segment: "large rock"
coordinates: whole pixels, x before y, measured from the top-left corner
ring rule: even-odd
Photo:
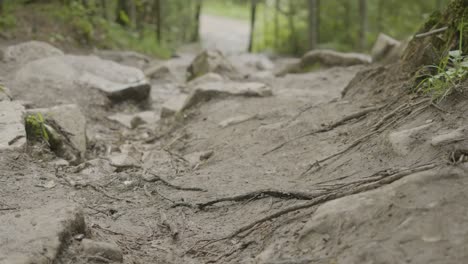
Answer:
[[[126,51],[104,50],[98,50],[93,53],[101,58],[107,60],[111,60],[123,65],[134,67],[139,69],[143,69],[147,67],[151,60],[151,58],[143,54],[133,51]]]
[[[123,254],[119,247],[115,244],[113,243],[103,242],[99,242],[88,239],[84,239],[81,243],[84,253],[89,256],[98,256],[112,261],[121,262],[123,261]]]
[[[271,88],[265,84],[252,82],[253,83],[226,82],[216,82],[214,83],[207,83],[197,86],[194,90],[189,96],[185,102],[182,110],[185,110],[199,103],[200,102],[209,100],[213,98],[217,98],[229,96],[261,97],[265,97],[273,95]]]
[[[208,73],[213,72],[221,75],[228,78],[233,79],[240,77],[240,74],[237,70],[232,64],[220,51],[216,50],[210,51],[206,50],[201,53],[195,58],[191,64],[188,69],[188,81],[192,80]]]
[[[41,208],[0,215],[0,255],[0,264],[41,264],[56,263],[58,256],[70,241],[71,237],[75,234],[85,234],[85,222],[83,214],[78,208],[73,205],[67,204],[61,202],[57,202]]]
[[[371,54],[373,62],[378,62],[389,63],[394,62],[398,60],[400,55],[398,50],[402,42],[396,40],[385,34],[380,33],[372,49]]]
[[[42,106],[59,103],[74,103],[89,104],[98,99],[102,93],[109,100],[115,103],[125,101],[145,102],[149,98],[150,86],[141,70],[134,68],[117,64],[117,63],[100,59],[94,56],[78,56],[66,55],[45,58],[31,62],[25,65],[17,71],[11,88],[13,94],[22,99],[30,101]]]
[[[304,55],[299,62],[293,62],[288,64],[284,66],[274,74],[278,76],[282,76],[289,73],[299,73],[307,71],[312,67],[318,66],[331,67],[335,67],[337,66],[344,67],[357,65],[370,64],[372,60],[370,56],[364,54],[356,53],[347,53],[339,52],[331,50],[312,50]]]
[[[57,153],[61,156],[70,160],[80,159],[84,157],[87,149],[86,123],[86,119],[78,106],[72,104],[70,105],[62,105],[49,108],[27,110],[27,115],[37,115],[39,112],[43,117],[46,124],[57,133],[60,138],[60,142],[58,142],[64,146],[56,147],[62,149],[69,154]],[[71,154],[78,157],[66,157]]]
[[[31,41],[7,47],[4,51],[3,60],[8,61],[12,61],[22,65],[29,62],[43,58],[55,56],[59,56],[64,55],[62,51],[54,47],[47,43],[36,41]]]
[[[216,82],[220,82],[224,81],[224,78],[220,75],[216,73],[208,73],[204,75],[194,79],[187,83],[188,86],[190,87],[194,87],[205,83]]]
[[[263,54],[257,54],[245,53],[247,54],[234,55],[227,57],[233,64],[236,68],[240,70],[244,74],[251,74],[258,71],[269,71],[273,70],[275,66],[271,60],[267,56]]]
[[[22,147],[26,141],[26,133],[24,125],[24,119],[25,110],[23,106],[18,102],[5,100],[6,101],[0,101],[0,150],[5,149],[13,149]]]
[[[393,183],[372,191],[365,192],[330,201],[320,206],[311,216],[299,234],[299,239],[293,243],[283,243],[277,239],[259,257],[258,263],[300,263],[283,261],[283,259],[309,259],[303,263],[315,263],[311,260],[323,260],[316,263],[413,263],[417,264],[436,263],[468,263],[468,255],[465,248],[468,243],[467,202],[468,168],[465,164],[457,168],[450,167],[415,173]],[[295,252],[290,249],[287,245],[293,245]]]

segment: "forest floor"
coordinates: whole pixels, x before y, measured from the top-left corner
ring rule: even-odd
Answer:
[[[68,66],[56,61],[5,61],[0,66],[0,80],[11,90],[13,101],[25,105],[28,110],[69,103],[77,104],[85,116],[88,145],[84,162],[73,165],[30,147],[16,148],[1,147],[0,153],[0,263],[72,263],[247,263],[278,264],[319,263],[468,263],[468,175],[467,98],[460,96],[436,107],[426,98],[406,93],[405,83],[391,66],[378,65],[328,68],[306,73],[274,77],[272,67],[258,67],[268,59],[261,55],[232,55],[227,58],[245,75],[239,80],[215,82],[220,88],[243,87],[254,81],[271,89],[272,95],[252,96],[215,95],[200,101],[174,117],[159,119],[164,103],[193,91],[192,83],[185,83],[186,72],[195,54],[188,54],[164,62],[134,56],[130,53],[114,52],[99,56],[146,70],[154,64],[166,65],[165,75],[151,78],[151,97],[149,103],[141,107],[130,104],[101,104],[100,96],[81,86],[79,91],[66,88],[77,84],[68,80]],[[212,39],[212,47],[229,47],[226,52],[235,52],[244,45],[244,38],[232,40],[223,35]],[[134,116],[143,111],[152,115],[144,124],[126,126],[120,115]],[[216,29],[204,28],[204,35],[230,25],[210,22],[211,16],[202,19]],[[74,111],[67,119],[79,123],[80,114]],[[78,64],[94,63],[92,57],[83,57]],[[3,108],[0,118],[16,110]],[[2,129],[11,124],[0,119]],[[27,71],[33,62],[40,66]],[[113,66],[98,71],[112,72]],[[245,33],[244,26],[234,30]],[[17,137],[7,145],[16,145]],[[12,103],[5,99],[0,105]]]

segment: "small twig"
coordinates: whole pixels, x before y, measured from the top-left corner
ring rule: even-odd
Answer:
[[[446,31],[448,28],[448,26],[444,27],[441,28],[437,29],[436,29],[423,33],[422,33],[415,35],[415,38],[421,38],[433,35]]]
[[[445,110],[436,104],[432,102],[431,101],[431,106],[433,107],[441,112],[446,113],[450,113],[449,111]]]
[[[95,255],[93,256],[88,256],[87,259],[88,261],[92,261],[104,263],[111,263],[111,260],[108,259],[101,256]]]
[[[17,210],[20,208],[14,207],[7,207],[5,208],[0,208],[0,211],[8,211]]]
[[[177,190],[188,191],[192,191],[207,192],[207,190],[201,188],[195,187],[184,187],[175,185],[169,182],[153,172],[147,172],[155,177],[152,180],[152,182],[160,181],[161,182],[165,185],[169,187],[173,188]]]
[[[227,202],[233,202],[250,201],[266,197],[273,197],[287,199],[310,200],[318,196],[318,193],[296,192],[292,192],[273,190],[268,189],[266,190],[262,190],[250,192],[244,194],[216,199],[207,202],[195,204],[195,205],[187,203],[178,203],[173,205],[173,207],[185,206],[186,207],[197,208],[201,210],[205,209],[206,207],[211,206],[218,203]]]

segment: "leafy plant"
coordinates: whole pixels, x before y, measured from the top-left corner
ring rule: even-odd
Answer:
[[[433,75],[426,75],[424,79],[419,84],[415,90],[431,96],[434,102],[439,103],[455,91],[463,92],[460,85],[468,76],[468,56],[463,54],[463,41],[464,23],[462,22],[459,27],[460,37],[459,46],[457,50],[453,50],[448,53],[446,57],[443,58],[438,66],[432,65],[425,67],[430,70],[434,70],[437,72]]]

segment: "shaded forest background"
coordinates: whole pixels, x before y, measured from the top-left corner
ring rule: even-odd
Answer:
[[[342,51],[368,51],[380,31],[400,40],[410,37],[434,11],[442,9],[450,0],[280,0],[0,0],[0,37],[7,39],[36,39],[48,41],[62,47],[88,46],[103,49],[130,49],[164,58],[170,57],[181,44],[199,42],[200,15],[205,14],[214,15],[249,21],[252,27],[250,51],[275,53],[291,55],[300,55],[311,49],[320,48],[329,48]]]

